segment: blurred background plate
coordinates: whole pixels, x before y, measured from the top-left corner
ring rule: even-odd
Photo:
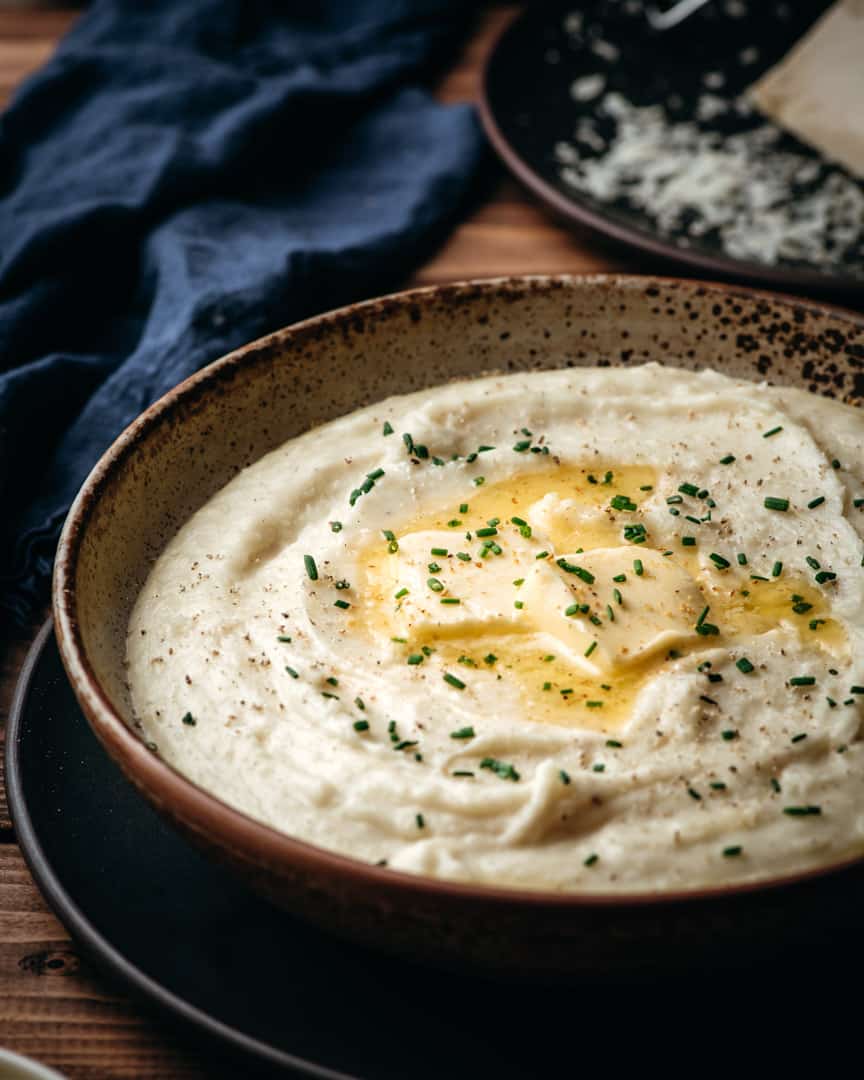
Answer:
[[[592,3],[544,3],[531,7],[504,30],[488,57],[483,79],[481,111],[489,139],[510,169],[558,214],[648,252],[723,277],[734,276],[788,288],[859,295],[864,291],[864,183],[740,103],[742,93],[785,54],[829,5],[825,0],[714,0],[674,30],[659,34],[646,21],[643,0],[596,0]],[[766,254],[777,240],[787,249],[775,262],[766,261]],[[663,177],[673,177],[678,193],[687,186],[686,207]]]

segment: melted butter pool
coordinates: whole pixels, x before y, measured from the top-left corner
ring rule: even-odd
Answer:
[[[686,620],[687,631],[663,648],[625,662],[611,661],[594,673],[544,625],[512,608],[521,594],[517,586],[502,598],[496,622],[448,619],[458,607],[428,608],[432,618],[406,625],[404,585],[410,540],[427,531],[447,535],[438,540],[449,556],[424,555],[430,564],[416,567],[408,596],[425,590],[428,576],[442,582],[441,596],[424,593],[431,606],[459,592],[459,564],[453,561],[456,552],[471,556],[472,567],[507,568],[515,582],[529,574],[536,555],[545,550],[548,562],[580,550],[615,549],[616,571],[627,576],[626,582],[595,581],[593,596],[605,589],[614,612],[613,589],[618,587],[626,602],[628,583],[634,576],[634,561],[647,551],[657,562],[650,535],[644,544],[625,543],[623,525],[642,521],[639,509],[658,483],[655,471],[645,466],[594,466],[590,469],[561,466],[531,468],[499,482],[467,487],[463,498],[399,522],[389,523],[401,548],[391,553],[386,538],[376,539],[358,555],[359,597],[350,617],[350,630],[379,645],[403,637],[405,659],[424,649],[423,671],[448,671],[467,681],[505,682],[519,698],[523,715],[536,722],[616,733],[628,723],[638,693],[647,682],[678,659],[714,648],[744,645],[760,634],[777,629],[835,658],[848,649],[844,628],[832,617],[826,592],[790,574],[766,581],[752,580],[748,566],[719,571],[702,566],[696,549],[680,549],[667,556],[671,570],[684,571],[710,611],[703,621],[718,628],[719,634],[696,634],[692,594],[680,612],[670,601],[669,622]],[[636,508],[622,512],[610,506],[615,496],[626,496]],[[599,600],[591,610],[604,621],[610,617]],[[497,527],[496,536],[478,538],[477,531]],[[531,535],[513,519],[527,522]],[[579,583],[563,575],[574,589]],[[602,641],[603,625],[595,634]]]

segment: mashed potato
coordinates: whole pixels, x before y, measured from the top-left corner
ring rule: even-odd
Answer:
[[[274,829],[332,850],[404,871],[487,884],[582,892],[673,890],[772,877],[833,862],[864,850],[864,748],[860,738],[864,651],[864,426],[857,410],[800,392],[649,365],[634,369],[583,369],[488,377],[387,400],[294,439],[242,472],[186,524],[159,558],[135,606],[128,635],[129,679],[138,722],[166,760],[197,784]]]

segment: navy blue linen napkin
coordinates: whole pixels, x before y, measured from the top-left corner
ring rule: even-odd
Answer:
[[[0,609],[24,620],[44,594],[64,513],[88,471],[117,434],[144,408],[188,374],[232,348],[298,318],[390,288],[439,241],[463,202],[481,156],[482,138],[470,107],[437,105],[419,85],[449,53],[456,54],[470,7],[461,0],[311,0],[301,4],[239,0],[97,0],[62,43],[53,59],[25,85],[0,121]]]

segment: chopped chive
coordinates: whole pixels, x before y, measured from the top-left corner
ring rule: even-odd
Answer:
[[[792,607],[793,612],[797,614],[804,614],[811,610],[812,610],[813,605],[800,599],[794,603]]]
[[[667,505],[675,505],[683,503],[683,499],[681,495],[676,494],[667,498],[666,501]]]
[[[631,500],[628,496],[619,494],[612,497],[610,504],[610,508],[621,511],[637,511],[637,504]]]
[[[601,773],[605,771],[605,764],[601,763],[596,763],[592,766],[592,770],[596,773]]]
[[[769,496],[764,499],[764,507],[771,510],[783,512],[788,511],[790,503],[787,498]]]
[[[355,704],[361,711],[365,711],[366,706],[362,698],[358,696],[355,699]]]
[[[738,553],[736,557],[739,565],[747,565],[747,558],[746,554],[742,553]]]
[[[394,433],[394,430],[392,426],[389,421],[385,421],[382,429],[382,433],[384,436],[388,436]]]
[[[646,527],[642,524],[626,525],[623,531],[624,540],[637,544],[645,543],[648,538]]]
[[[424,657],[422,653],[418,654],[412,654],[408,656],[406,661],[408,665],[415,666],[423,663]]]
[[[342,530],[343,526],[341,521],[332,521],[329,523],[332,533],[338,533]]]
[[[811,686],[815,684],[816,680],[814,676],[797,676],[789,679],[789,686]]]
[[[520,775],[512,764],[506,763],[494,758],[483,758],[480,764],[480,769],[488,769],[492,771],[502,779],[516,781],[520,780]]]
[[[338,599],[334,602],[334,606],[340,609],[345,610],[350,608],[351,604],[343,599]]]
[[[641,491],[652,491],[653,489],[653,485],[643,485],[639,487],[640,492]]]
[[[688,787],[687,791],[691,798],[698,801],[702,801],[702,795],[697,791],[691,787]]]
[[[783,568],[783,563],[780,561],[776,561],[772,567],[772,577],[778,577],[781,575]]]
[[[181,720],[182,723],[187,726],[196,726],[197,722],[191,713],[192,712],[187,711],[183,716]]]
[[[837,459],[832,459],[831,465],[833,469],[838,470],[842,467],[840,461]]]
[[[807,739],[807,733],[799,733],[792,737],[790,741],[791,743],[795,744],[802,741]]]
[[[609,748],[622,748],[624,744],[619,741],[612,739],[607,739],[605,745]]]
[[[626,574],[622,573],[614,576],[612,580],[617,583],[621,583],[626,582]]]
[[[683,546],[696,546],[696,538],[692,536],[685,536],[681,538],[681,542]]]
[[[455,777],[474,777],[474,773],[472,771],[462,770],[457,770],[451,774]]]
[[[731,565],[729,561],[722,556],[716,553],[712,553],[708,556],[718,569],[726,569]]]
[[[621,593],[618,588],[613,588],[613,597],[619,606],[623,604],[623,598]]]
[[[561,781],[564,785],[568,785],[572,782],[569,775],[564,769],[560,769],[558,774]]]
[[[815,575],[815,580],[819,585],[836,579],[837,574],[829,571],[821,570]]]
[[[634,571],[637,576],[642,576],[644,572],[643,564],[640,559],[635,559],[633,563]]]
[[[362,719],[354,722],[353,725],[354,730],[358,732],[363,732],[368,731],[370,726],[368,720]]]
[[[709,786],[714,790],[726,790],[727,786],[724,782],[716,781],[715,782],[711,782]]]
[[[820,805],[804,805],[802,806],[789,806],[783,808],[783,813],[790,816],[816,816],[821,815],[822,811]]]
[[[448,549],[439,547],[437,548],[431,548],[430,553],[435,556],[444,557],[448,556]]]
[[[775,435],[783,430],[783,426],[777,426],[763,433],[763,438],[768,438]]]
[[[451,605],[460,605],[462,601],[458,598],[452,597],[445,597],[440,600],[440,604]]]
[[[780,793],[782,789],[780,783],[775,777],[771,777],[770,783],[772,788],[775,793]]]
[[[563,558],[556,559],[556,564],[564,571],[575,575],[588,584],[593,584],[595,580],[595,576],[585,569],[569,562]]]
[[[732,741],[738,738],[738,731],[733,729],[728,729],[721,732],[721,737],[726,741]]]
[[[286,665],[285,668],[286,671],[292,678],[297,679],[299,678],[298,672],[291,667]]]
[[[450,738],[460,740],[474,738],[475,736],[475,729],[471,726],[467,726],[450,733]]]
[[[599,855],[595,853],[592,853],[584,860],[583,865],[587,867],[592,867],[597,863],[599,859]]]
[[[731,454],[727,454],[727,455],[720,459],[720,464],[724,465],[728,465],[732,463],[736,460],[735,456]]]
[[[481,476],[473,478],[473,484],[478,487],[483,485],[485,482],[485,477]]]
[[[441,593],[444,589],[444,585],[440,581],[440,580],[434,577],[427,578],[427,586],[434,591]]]
[[[282,643],[292,643],[292,637],[287,635],[278,635],[277,640]]]
[[[457,677],[448,672],[443,674],[443,680],[455,688],[462,690],[464,689],[466,684]]]
[[[318,572],[315,560],[311,555],[304,555],[304,562],[306,573],[310,580],[314,581],[318,580]]]
[[[743,848],[739,845],[735,845],[724,848],[722,853],[724,857],[737,857],[742,854]]]
[[[512,448],[515,452],[525,452],[529,448],[531,444],[530,439],[524,439],[526,440],[521,440],[514,444]]]
[[[826,501],[824,496],[820,496],[810,501],[807,505],[808,509],[813,509],[821,505]]]
[[[696,484],[684,483],[678,486],[678,492],[693,497],[697,496],[700,490]]]
[[[748,674],[754,671],[755,667],[748,658],[743,656],[736,661],[736,666],[743,674]]]
[[[482,538],[496,536],[498,535],[497,527],[491,526],[480,529],[477,529],[475,534],[478,538]]]
[[[597,641],[593,641],[588,647],[585,651],[584,656],[589,658],[598,645]]]
[[[549,552],[544,550],[539,553],[535,556],[535,560],[538,560],[548,558]]]
[[[812,631],[816,631],[820,625],[824,625],[827,621],[824,619],[813,619],[809,621],[809,629]]]
[[[864,498],[857,498],[853,500],[853,506],[860,509],[860,508],[864,507]]]
[[[587,708],[599,708],[603,707],[603,701],[599,700],[589,700],[585,702]],[[593,771],[602,771],[606,767],[602,765],[599,769],[596,765]]]

